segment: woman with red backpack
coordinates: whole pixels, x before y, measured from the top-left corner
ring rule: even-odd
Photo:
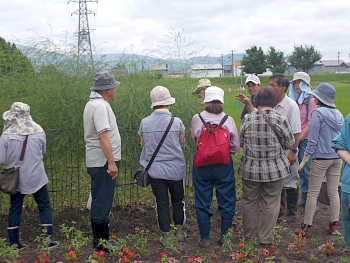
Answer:
[[[214,186],[216,189],[216,196],[221,217],[221,235],[218,242],[222,245],[225,241],[224,237],[232,225],[232,219],[235,214],[235,205],[236,201],[235,190],[235,179],[234,175],[233,162],[230,154],[235,154],[239,148],[239,139],[236,125],[233,118],[229,117],[223,112],[224,92],[221,88],[214,86],[206,88],[204,102],[206,106],[204,111],[193,116],[191,126],[191,136],[199,148],[195,157],[193,169],[192,173],[193,177],[193,184],[195,191],[195,205],[197,218],[200,234],[199,246],[205,248],[210,246],[210,221],[213,214],[210,208],[212,201]],[[223,147],[229,152],[221,153],[208,152],[217,148],[217,145],[211,140],[212,136],[217,136],[223,143]],[[204,159],[210,155],[214,154],[225,154],[225,158],[215,158]],[[204,136],[208,139],[207,143],[214,147],[202,147],[205,142],[202,137]],[[227,136],[227,140],[225,140],[224,136]],[[209,165],[202,166],[203,163]],[[199,152],[200,148],[203,151]]]

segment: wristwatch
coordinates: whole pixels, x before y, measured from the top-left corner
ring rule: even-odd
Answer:
[[[292,152],[297,153],[297,149],[291,149],[291,151],[294,151]]]

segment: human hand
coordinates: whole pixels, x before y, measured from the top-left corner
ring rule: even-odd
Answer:
[[[292,165],[296,162],[296,160],[297,156],[296,158],[296,153],[295,153],[292,151],[290,151],[287,157],[291,166]]]
[[[244,104],[250,103],[250,99],[249,101],[248,97],[241,93],[239,93],[234,97],[239,100]]]
[[[300,172],[303,168],[307,162],[310,157],[309,155],[304,154],[303,160],[302,161],[299,166],[298,171]]]
[[[108,167],[107,172],[111,177],[112,181],[113,180],[118,176],[118,172],[119,172],[118,168],[115,163],[116,162],[110,162],[112,163],[108,163]]]

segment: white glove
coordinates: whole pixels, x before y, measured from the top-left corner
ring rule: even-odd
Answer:
[[[302,161],[299,166],[298,171],[300,172],[303,168],[309,159],[310,157],[308,154],[307,156],[304,152],[304,156]]]

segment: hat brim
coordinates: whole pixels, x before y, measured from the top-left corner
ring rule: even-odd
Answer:
[[[97,91],[102,90],[112,89],[118,87],[120,84],[120,82],[113,80],[115,81],[106,85],[101,85],[97,86],[95,85],[91,87],[91,90]]]
[[[153,102],[151,105],[151,108],[153,108],[153,107],[162,105],[164,106],[171,105],[175,103],[175,98],[170,97],[170,98],[165,99],[160,101]]]
[[[246,84],[250,82],[254,83],[256,85],[260,85],[260,82],[251,80],[249,80],[244,83]]]
[[[222,103],[225,103],[223,101],[223,97],[221,96],[210,96],[210,100],[208,97],[207,99],[205,98],[203,102],[212,102],[210,101],[218,100]]]
[[[11,110],[7,110],[9,111],[4,112],[2,116],[3,118],[3,120],[7,121],[9,119],[10,113]]]
[[[292,79],[291,83],[295,81],[296,80],[302,80],[303,81],[311,87],[310,82],[303,78],[293,78],[293,81]]]
[[[328,106],[335,107],[336,107],[334,103],[330,103],[324,100],[316,93],[312,91],[308,92],[311,94],[324,104]]]

